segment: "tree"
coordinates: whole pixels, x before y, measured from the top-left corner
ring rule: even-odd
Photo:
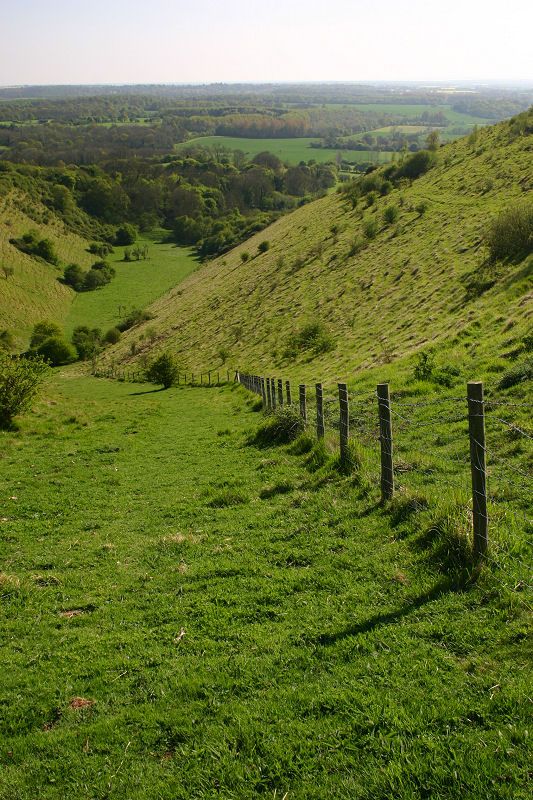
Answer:
[[[107,331],[102,340],[107,344],[116,344],[120,340],[121,336],[121,332],[118,328],[114,327]]]
[[[64,271],[64,282],[76,291],[82,291],[85,277],[85,272],[78,264],[69,264]]]
[[[434,151],[438,149],[439,145],[440,134],[438,130],[433,130],[427,135],[426,140],[427,150]]]
[[[93,357],[100,349],[102,339],[101,330],[98,328],[91,329],[87,326],[77,326],[74,330],[72,336],[72,343],[76,349],[78,355],[81,360],[86,360]]]
[[[60,328],[55,322],[46,321],[42,321],[35,324],[32,333],[30,341],[30,348],[35,351],[45,340],[51,337],[62,337],[62,332]]]
[[[149,382],[156,384],[162,384],[164,389],[168,389],[176,382],[179,372],[179,367],[173,355],[169,352],[165,352],[155,359],[149,367],[146,373],[146,377]]]
[[[45,376],[48,371],[48,367],[42,359],[31,359],[18,356],[12,357],[0,350],[0,428],[7,429],[11,428],[13,424],[13,417],[28,408]]]
[[[76,352],[73,346],[61,336],[51,336],[43,341],[37,349],[36,353],[52,366],[60,366],[71,362],[76,359]]]
[[[268,251],[270,247],[270,242],[266,240],[263,241],[258,244],[258,251],[260,254],[264,253]]]

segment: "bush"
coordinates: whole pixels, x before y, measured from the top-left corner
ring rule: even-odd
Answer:
[[[304,430],[304,422],[295,406],[280,406],[270,416],[265,423],[260,426],[252,440],[252,443],[261,446],[267,446],[275,444],[287,444],[297,439]]]
[[[11,357],[0,350],[0,427],[8,430],[12,425],[14,416],[27,409],[35,396],[48,370],[47,366],[42,359],[37,358]]]
[[[260,254],[268,251],[270,247],[270,242],[265,240],[261,242],[258,246],[258,251]]]
[[[142,309],[133,309],[124,320],[120,321],[116,326],[121,333],[145,321],[152,319],[153,315],[149,312]]]
[[[30,341],[30,350],[36,350],[47,338],[58,336],[62,336],[62,332],[59,326],[54,322],[46,321],[42,321],[34,325]]]
[[[51,336],[43,341],[36,350],[37,354],[52,366],[60,366],[71,362],[76,359],[76,352],[73,346],[61,336]]]
[[[335,342],[333,338],[325,327],[320,321],[307,323],[298,332],[291,334],[285,353],[287,357],[295,357],[299,351],[312,351],[315,355],[333,350],[335,347]]]
[[[51,264],[56,265],[60,262],[55,252],[54,246],[52,241],[48,239],[39,239],[39,234],[35,231],[29,231],[23,235],[20,239],[10,239],[10,243],[17,247],[21,251],[33,256],[41,258]]]
[[[428,208],[428,203],[424,201],[419,202],[415,207],[415,211],[420,215],[418,216],[423,216],[426,212]]]
[[[250,254],[247,252],[241,252],[240,256],[241,260],[242,263],[246,263],[249,259],[250,258]]]
[[[67,266],[64,271],[64,282],[77,292],[82,291],[84,285],[85,275],[85,271],[78,265],[73,263]]]
[[[533,203],[524,201],[503,211],[491,221],[485,233],[485,241],[489,249],[489,254],[491,261],[506,259],[518,259],[527,255],[533,251]]]
[[[426,172],[436,164],[436,157],[434,152],[426,150],[421,150],[408,157],[394,173],[393,177],[395,181],[402,178],[416,179]]]
[[[353,239],[352,239],[349,245],[348,256],[352,257],[356,255],[366,247],[366,243],[361,236],[357,236]]]
[[[113,327],[106,332],[102,340],[107,344],[116,344],[120,340],[121,336],[121,331],[117,327]]]
[[[0,330],[0,351],[10,352],[14,349],[15,345],[15,341],[12,333],[8,329]]]
[[[397,221],[399,214],[399,210],[397,206],[393,205],[389,205],[384,209],[383,214],[383,219],[386,224],[392,224]]]
[[[109,254],[113,253],[113,248],[110,243],[104,242],[95,242],[90,244],[88,251],[90,253],[98,256],[103,259]]]
[[[126,223],[116,229],[115,240],[115,244],[119,246],[125,246],[133,244],[136,240],[137,236],[137,232],[134,226],[128,223]]]
[[[177,380],[179,372],[179,367],[172,353],[166,352],[157,357],[148,368],[146,372],[146,379],[150,382],[158,385],[162,384],[165,389],[170,388]]]
[[[364,234],[368,240],[373,239],[378,235],[379,227],[377,221],[372,219],[366,221],[363,227]]]
[[[74,329],[72,336],[72,343],[76,349],[78,356],[81,360],[85,360],[96,355],[100,348],[102,338],[100,329],[96,328],[91,329],[87,326],[79,326]]]
[[[498,385],[498,389],[506,389],[519,384],[527,380],[533,380],[533,357],[528,357],[520,362],[504,373]]]

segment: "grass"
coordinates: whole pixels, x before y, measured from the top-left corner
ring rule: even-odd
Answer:
[[[389,151],[377,153],[371,152],[340,150],[310,147],[312,143],[320,140],[316,138],[292,138],[266,139],[244,138],[224,136],[207,136],[191,139],[175,146],[178,151],[183,150],[195,145],[209,147],[223,147],[241,150],[252,157],[263,151],[268,151],[274,154],[284,162],[291,164],[297,164],[301,161],[308,161],[312,159],[318,162],[336,161],[339,152],[343,159],[351,163],[358,163],[362,162],[385,163],[389,161],[392,155]]]
[[[190,249],[177,247],[172,244],[162,243],[158,235],[140,237],[137,244],[148,246],[149,255],[147,260],[124,262],[124,247],[116,247],[115,252],[107,258],[116,270],[116,275],[110,284],[96,291],[81,293],[75,296],[65,323],[67,333],[79,325],[101,327],[104,331],[114,326],[133,308],[143,308],[177,285],[197,267],[197,261]]]
[[[455,525],[447,491],[437,504],[418,499],[390,509],[378,507],[376,487],[363,494],[353,475],[342,477],[322,461],[321,471],[309,473],[295,445],[260,449],[246,444],[259,422],[240,392],[224,388],[153,391],[143,386],[76,377],[68,371],[57,374],[34,413],[22,420],[20,433],[1,433],[4,560],[0,578],[3,679],[0,686],[0,799],[7,800],[82,798],[145,799],[285,797],[296,800],[336,798],[413,800],[420,797],[525,800],[528,796],[530,705],[527,611],[512,583],[507,589],[489,569],[469,584],[442,552],[453,543]]]

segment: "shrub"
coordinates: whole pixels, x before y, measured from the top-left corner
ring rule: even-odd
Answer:
[[[173,355],[168,352],[164,352],[151,363],[146,372],[146,379],[150,382],[158,385],[162,384],[165,390],[169,388],[177,381],[179,371],[179,367]]]
[[[11,357],[0,350],[0,427],[6,429],[12,427],[14,416],[27,409],[39,388],[48,371],[48,367],[41,358]]]
[[[121,331],[117,327],[113,327],[106,332],[102,340],[107,344],[116,344],[120,340],[121,336]]]
[[[392,224],[397,221],[399,214],[399,210],[397,206],[393,205],[389,205],[384,209],[383,214],[383,219],[386,224]]]
[[[85,275],[85,271],[78,265],[73,263],[67,266],[64,271],[64,282],[76,291],[82,291],[84,285]]]
[[[43,341],[36,350],[37,354],[52,366],[60,366],[71,362],[76,359],[76,352],[73,346],[61,336],[51,336]]]
[[[74,329],[72,336],[72,343],[76,349],[78,356],[81,360],[85,360],[94,356],[99,351],[102,339],[100,328],[95,328],[91,329],[87,326],[79,326]]]
[[[54,322],[46,321],[42,321],[34,325],[30,341],[30,349],[35,350],[48,338],[56,336],[61,336],[62,332],[59,326]]]
[[[112,245],[106,242],[95,242],[90,244],[88,251],[90,253],[98,256],[103,259],[106,256],[113,253],[113,249]]]
[[[250,258],[250,254],[249,253],[245,251],[246,252],[241,252],[240,256],[241,260],[242,263],[246,263],[249,259]]]
[[[145,321],[152,319],[153,315],[148,311],[141,309],[134,309],[116,326],[121,333]]]
[[[134,226],[128,223],[126,223],[117,228],[115,236],[115,244],[119,246],[125,246],[133,244],[136,240],[137,236],[137,232]]]
[[[415,179],[428,171],[436,162],[436,156],[434,152],[426,150],[420,150],[407,158],[396,170],[393,177],[396,180],[403,178]]]
[[[525,201],[504,210],[491,221],[485,233],[485,241],[489,249],[489,254],[492,261],[503,259],[517,259],[525,256],[533,251],[533,203]]]
[[[504,373],[497,387],[501,389],[506,389],[519,384],[527,380],[533,380],[533,355],[516,364],[510,369]]]
[[[0,330],[0,351],[10,352],[14,349],[15,345],[15,341],[12,333],[8,329]]]
[[[418,216],[423,216],[426,212],[428,208],[428,203],[424,201],[421,201],[420,203],[415,206],[415,211],[420,215]]]
[[[370,240],[375,238],[378,234],[379,228],[377,221],[372,219],[366,221],[363,227],[364,234],[366,238]]]
[[[258,248],[258,252],[260,253],[264,253],[268,251],[270,247],[270,242],[266,240],[259,243]]]
[[[54,248],[53,242],[48,239],[39,239],[37,231],[29,231],[23,235],[20,239],[10,239],[10,243],[14,245],[23,252],[41,258],[49,263],[56,265],[60,262]]]
[[[264,423],[260,426],[252,440],[252,443],[261,446],[267,446],[275,444],[287,444],[295,440],[304,430],[304,423],[296,407],[294,406],[281,406],[276,409]]]
[[[366,244],[364,240],[361,236],[357,236],[351,240],[349,245],[348,256],[351,257],[356,255],[365,248]]]
[[[423,351],[417,354],[417,362],[413,371],[413,376],[415,380],[431,380],[435,366],[434,353]]]
[[[332,336],[321,322],[316,321],[305,324],[298,332],[291,334],[285,353],[286,357],[294,357],[299,351],[311,351],[316,355],[333,350],[335,346],[335,342]]]

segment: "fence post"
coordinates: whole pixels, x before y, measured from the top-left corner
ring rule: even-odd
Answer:
[[[390,402],[389,383],[383,383],[377,385],[377,391],[379,419],[381,458],[381,492],[382,500],[384,501],[392,498],[394,494],[393,448],[392,424]]]
[[[348,458],[349,428],[349,409],[347,385],[344,383],[338,383],[339,403],[339,409],[340,413],[339,420],[339,432],[340,454],[341,462],[345,463]]]
[[[324,437],[325,429],[324,424],[323,401],[323,390],[322,383],[316,383],[316,424],[317,438],[320,439]]]
[[[291,404],[291,390],[290,381],[286,380],[285,384],[286,394],[286,404],[290,406]]]
[[[262,400],[263,410],[265,410],[267,406],[266,390],[265,385],[265,380],[262,376],[259,379],[260,384],[260,388]]]
[[[299,396],[300,414],[305,426],[307,423],[307,413],[306,390],[306,384],[299,384]]]
[[[267,377],[266,380],[266,387],[267,405],[267,409],[271,409],[272,405],[271,394],[271,382],[269,377]]]
[[[473,523],[473,546],[475,558],[479,558],[487,552],[488,547],[487,481],[483,385],[482,382],[469,382],[467,386],[470,453],[472,489]]]
[[[276,382],[275,378],[271,378],[271,393],[272,409],[275,410],[277,405],[276,388]]]
[[[209,371],[208,374],[208,385],[211,386],[211,371]]]
[[[284,399],[283,396],[283,383],[282,379],[278,379],[278,402],[279,406],[283,406]]]

